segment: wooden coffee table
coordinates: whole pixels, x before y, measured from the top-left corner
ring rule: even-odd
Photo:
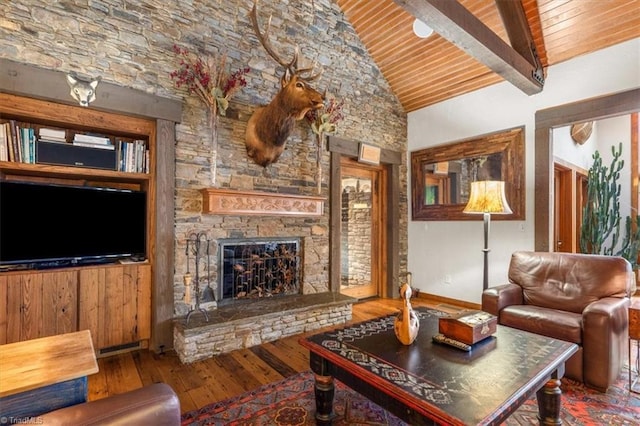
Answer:
[[[393,330],[393,315],[369,321],[300,339],[300,344],[310,350],[310,365],[316,376],[316,420],[318,424],[330,424],[334,416],[333,409],[334,377],[410,424],[450,424],[457,425],[500,424],[536,392],[542,424],[560,424],[560,379],[564,373],[564,362],[578,350],[577,345],[499,325],[494,335],[476,344],[470,353],[431,341],[438,332],[438,317],[446,314],[428,308],[416,308],[420,320],[420,330],[416,341],[407,347],[398,341]]]

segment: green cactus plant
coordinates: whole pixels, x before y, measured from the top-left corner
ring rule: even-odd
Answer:
[[[580,238],[580,246],[581,252],[586,253],[621,256],[630,262],[634,270],[638,268],[637,258],[640,247],[640,215],[635,214],[635,229],[632,228],[632,216],[625,217],[625,227],[621,230],[620,199],[621,186],[618,182],[620,172],[624,166],[624,161],[621,157],[622,153],[622,143],[620,143],[617,150],[612,146],[613,159],[609,167],[603,165],[601,156],[597,150],[593,155],[594,162],[588,172],[587,193],[587,199],[584,207]]]

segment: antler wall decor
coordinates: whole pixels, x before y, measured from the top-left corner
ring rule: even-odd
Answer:
[[[273,48],[269,40],[271,17],[263,34],[260,30],[257,17],[257,0],[255,0],[250,15],[254,30],[260,42],[267,52],[285,71],[281,78],[281,89],[267,106],[257,108],[247,123],[246,140],[247,154],[258,164],[265,167],[277,161],[284,150],[285,144],[294,126],[295,122],[301,120],[308,111],[322,108],[325,96],[311,87],[308,83],[319,78],[322,72],[313,74],[315,63],[309,67],[299,67],[298,63],[299,55],[299,49],[296,45],[292,60],[288,62],[282,59]]]

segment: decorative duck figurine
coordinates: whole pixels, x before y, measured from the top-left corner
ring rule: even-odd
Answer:
[[[411,281],[412,273],[407,273],[407,283],[401,286],[400,290],[400,294],[403,299],[404,305],[401,311],[397,315],[394,321],[394,331],[399,341],[405,345],[409,345],[413,343],[417,336],[419,329],[419,319],[417,315],[413,310],[410,301],[412,292],[411,287]]]

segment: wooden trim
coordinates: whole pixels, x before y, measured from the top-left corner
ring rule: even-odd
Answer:
[[[35,98],[71,105],[79,106],[69,93],[69,88],[66,78],[67,73],[59,71],[43,69],[30,65],[0,58],[0,69],[4,71],[0,75],[0,91]],[[155,119],[157,118],[175,122],[181,122],[182,116],[182,102],[174,99],[164,98],[138,90],[124,87],[102,81],[98,85],[96,89],[96,99],[87,109],[93,109]]]
[[[250,215],[275,215],[298,216],[323,216],[324,197],[250,191],[246,191],[212,188],[205,188],[201,190],[203,198],[203,213],[209,214]]]
[[[553,146],[552,129],[556,127],[568,126],[574,123],[602,119],[640,111],[640,88],[614,94],[602,96],[546,109],[537,111],[535,115],[535,214],[534,249],[538,251],[553,251],[552,243],[553,239],[553,203],[551,197],[553,190]]]
[[[386,249],[387,256],[386,261],[386,289],[382,295],[391,298],[399,298],[400,252],[400,200],[401,196],[400,179],[400,168],[403,163],[403,158],[400,152],[382,149],[381,156],[381,165],[387,166],[387,177],[386,204],[387,208],[386,233],[387,244]],[[346,156],[354,159],[358,158],[359,143],[329,135],[328,142],[328,149],[331,153],[330,210],[330,289],[335,292],[340,292],[341,254],[340,249],[341,235],[341,156]]]
[[[536,129],[564,127],[574,123],[588,121],[592,121],[636,112],[640,110],[640,88],[623,92],[591,98],[586,100],[571,103],[536,111],[535,115]]]
[[[387,227],[386,234],[387,244],[386,248],[387,252],[387,276],[386,280],[387,284],[385,297],[394,298],[398,298],[400,285],[399,283],[400,269],[399,253],[400,247],[400,235],[398,231],[400,220],[400,208],[399,210],[401,196],[400,192],[400,165],[396,164],[390,164],[388,168],[387,197]]]
[[[632,113],[631,118],[631,173],[630,177],[631,181],[631,203],[632,209],[635,209],[636,213],[640,212],[640,202],[638,194],[639,189],[640,167],[640,147],[639,142],[640,124],[639,113]],[[634,228],[636,227],[635,222],[631,221]]]
[[[482,309],[481,304],[474,303],[446,297],[433,294],[427,293],[421,291],[416,297],[420,299],[428,300],[429,302],[436,303],[440,303],[453,305],[464,308],[469,309]]]
[[[360,143],[338,137],[334,136],[328,136],[328,150],[331,152],[341,154],[348,157],[358,159]],[[381,148],[380,161],[381,164],[402,164],[402,156],[400,152]]]
[[[555,165],[559,165],[564,168],[573,170],[577,173],[581,174],[586,175],[588,174],[588,170],[578,166],[564,159],[557,157],[554,156],[553,160]]]
[[[155,257],[152,263],[153,286],[151,303],[152,309],[152,330],[150,344],[151,349],[157,352],[173,348],[173,329],[174,299],[173,282],[175,257],[174,252],[175,237],[174,233],[175,217],[175,123],[159,119],[157,125],[156,161],[155,217],[155,237],[151,251]]]
[[[330,213],[329,252],[330,257],[329,262],[329,289],[333,292],[339,293],[341,284],[341,237],[342,233],[341,228],[341,197],[342,193],[341,186],[341,176],[342,172],[341,159],[341,155],[335,152],[331,152],[330,189],[330,201],[329,205]],[[332,137],[330,135],[329,140],[329,146],[331,146],[331,141]]]
[[[553,162],[553,149],[549,142],[551,138],[551,128],[538,128],[536,125],[535,136],[535,180],[534,203],[535,207],[534,212],[534,246],[537,251],[553,251],[552,245],[553,237],[553,225],[552,221],[553,215],[553,205],[551,197],[553,193],[553,176],[552,172]]]
[[[630,131],[631,135],[631,159],[630,163],[631,171],[630,177],[632,216],[632,218],[634,210],[636,215],[640,214],[639,184],[640,174],[640,114],[636,112],[631,114],[631,127]],[[631,223],[633,233],[637,230],[637,222],[633,219]],[[640,264],[640,252],[637,257]]]

